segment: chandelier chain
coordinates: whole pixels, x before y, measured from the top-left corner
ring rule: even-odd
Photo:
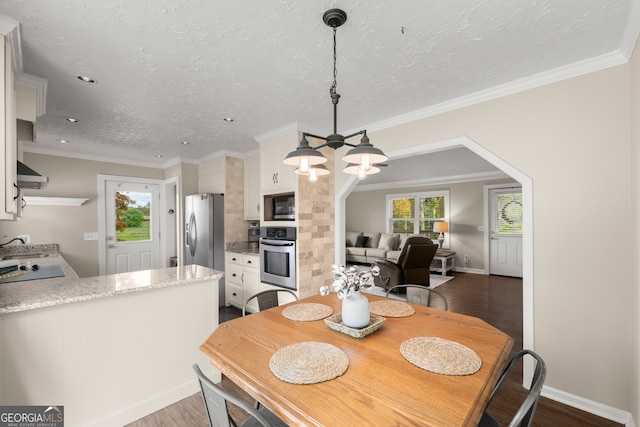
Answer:
[[[337,89],[337,69],[336,64],[337,60],[336,47],[336,37],[337,27],[334,26],[333,29],[333,81],[332,85],[330,89],[330,94],[332,95],[336,93]]]

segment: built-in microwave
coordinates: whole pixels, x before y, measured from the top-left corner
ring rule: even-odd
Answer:
[[[264,195],[265,221],[291,221],[295,220],[295,193],[286,193],[284,194],[280,194]]]

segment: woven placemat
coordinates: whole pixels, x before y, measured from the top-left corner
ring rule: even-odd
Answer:
[[[370,312],[377,315],[387,317],[407,317],[415,314],[415,309],[410,305],[404,302],[395,300],[387,299],[389,300],[378,300],[370,302]]]
[[[315,303],[301,303],[287,306],[282,312],[282,314],[285,318],[296,321],[313,321],[320,320],[327,317],[333,313],[333,309],[327,305]]]
[[[331,344],[318,342],[300,342],[282,348],[275,352],[270,360],[269,366],[273,374],[283,381],[295,384],[313,384],[333,379],[343,374],[347,369],[349,362],[347,356],[343,351]]]
[[[435,373],[447,375],[469,375],[478,371],[482,365],[482,361],[475,351],[459,343],[436,337],[415,337],[401,343],[400,347],[400,351],[404,358],[413,364],[421,368]]]

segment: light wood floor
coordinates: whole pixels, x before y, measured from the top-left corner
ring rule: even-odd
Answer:
[[[513,355],[522,349],[522,280],[504,277],[459,273],[455,272],[455,279],[437,287],[448,299],[450,311],[471,315],[481,318],[514,338]],[[207,427],[208,423],[200,394],[198,393],[133,423],[129,427],[174,426]],[[534,418],[534,426],[593,427],[620,427],[621,425],[542,397]],[[499,393],[494,400],[491,410],[492,415],[503,425],[508,422],[519,406],[526,392],[521,386],[522,366],[506,384],[503,392]],[[228,379],[223,378],[222,386],[251,402],[251,398]],[[223,309],[221,313],[221,322],[240,315],[239,310]],[[246,417],[233,407],[230,411],[235,421],[241,421]]]

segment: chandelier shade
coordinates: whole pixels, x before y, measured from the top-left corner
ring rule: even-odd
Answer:
[[[321,164],[328,161],[318,150],[324,147],[328,147],[336,150],[346,145],[352,147],[342,159],[349,164],[343,169],[345,173],[358,175],[361,180],[368,175],[380,172],[380,167],[389,158],[379,149],[374,147],[369,141],[365,129],[346,136],[337,133],[337,107],[340,96],[337,92],[336,41],[337,28],[344,24],[347,19],[347,13],[339,9],[330,9],[323,14],[323,22],[333,29],[333,82],[330,88],[330,95],[333,105],[333,133],[325,137],[304,132],[297,148],[286,156],[282,163],[298,167],[295,172],[300,175],[308,175],[312,182],[316,182],[319,176],[330,174],[328,169]],[[307,136],[326,141],[317,147],[310,147]],[[345,140],[362,134],[360,145],[348,144]]]

